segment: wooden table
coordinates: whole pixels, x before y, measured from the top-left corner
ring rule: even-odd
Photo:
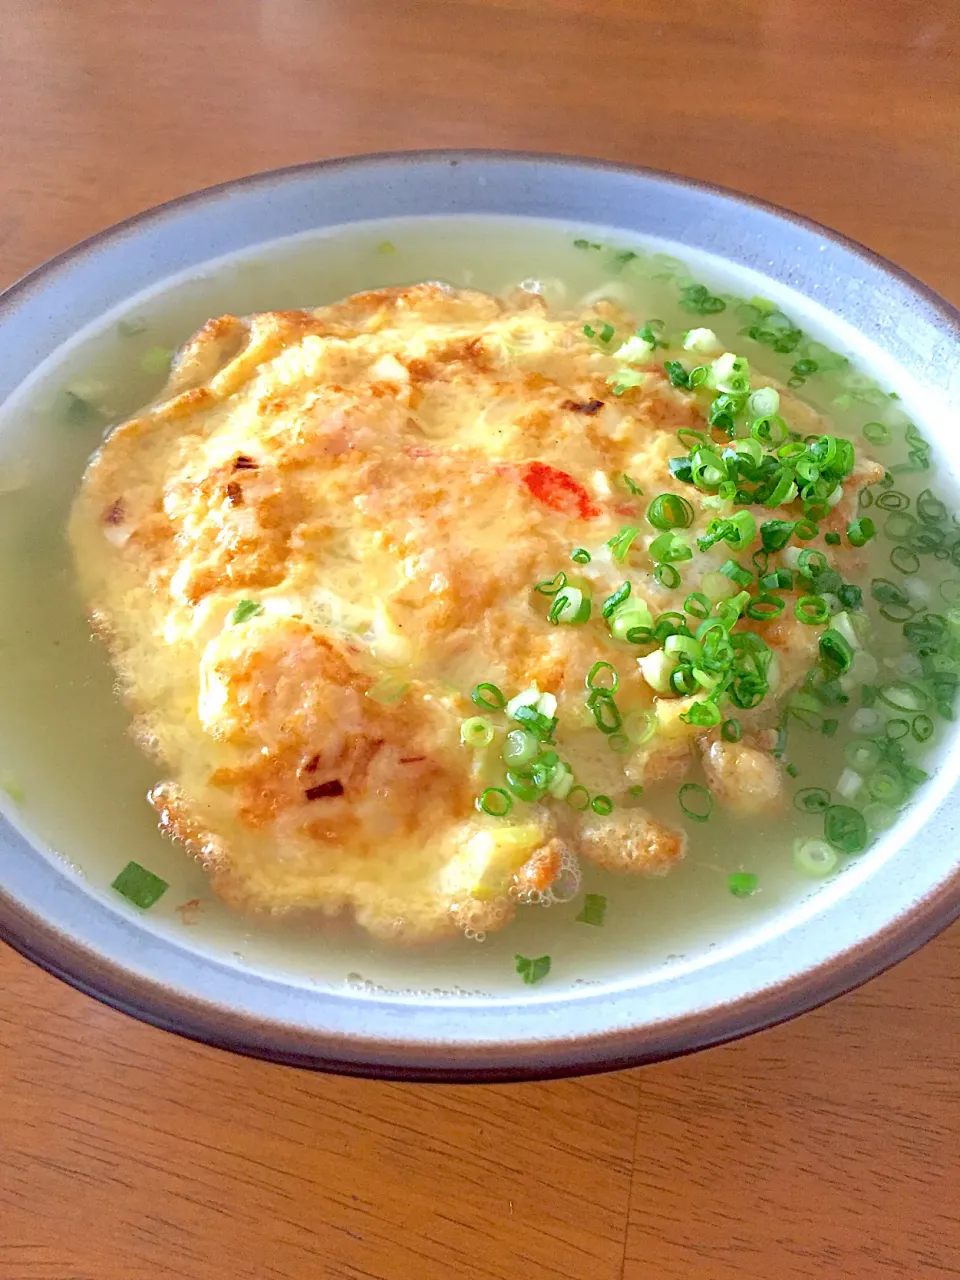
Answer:
[[[640,1072],[541,1085],[474,1088],[402,1086],[326,1078],[228,1056],[139,1025],[75,993],[4,949],[0,955],[0,1280],[129,1280],[155,1278],[466,1280],[761,1280],[959,1277],[960,932],[956,929],[882,979],[812,1015],[739,1044]],[[363,150],[462,145],[550,149],[653,165],[738,187],[813,216],[865,242],[960,301],[960,4],[948,0],[408,0],[404,5],[368,0],[0,0],[0,276],[4,282],[97,228],[171,196],[255,170]]]

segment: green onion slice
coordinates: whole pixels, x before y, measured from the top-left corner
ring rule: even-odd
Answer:
[[[794,798],[794,805],[800,812],[809,813],[822,813],[830,806],[830,794],[827,790],[817,787],[807,787],[796,791]]]
[[[549,596],[554,596],[566,585],[567,579],[566,574],[560,570],[552,580],[541,581],[535,585],[534,590],[539,593]]]
[[[679,788],[678,795],[680,806],[685,815],[696,822],[705,823],[711,815],[713,806],[713,798],[708,789],[697,783],[685,783]]]
[[[487,682],[481,682],[474,687],[471,694],[471,699],[477,706],[489,711],[500,711],[506,704],[506,700],[500,689],[494,684]]]
[[[145,910],[153,906],[169,887],[167,882],[135,861],[129,861],[112,882],[111,887],[139,908]]]
[[[828,842],[842,853],[856,854],[861,852],[867,847],[868,839],[866,823],[861,812],[853,807],[845,805],[830,805],[824,812],[824,835]]]
[[[597,927],[603,927],[607,903],[605,895],[586,893],[583,907],[580,913],[575,917],[576,921]]]
[[[653,499],[647,511],[647,520],[656,528],[666,530],[689,527],[693,522],[695,514],[693,507],[686,499],[671,493],[662,493]]]
[[[906,681],[888,683],[880,687],[878,694],[881,701],[895,710],[910,712],[920,712],[925,710],[929,704],[929,698],[923,689],[916,685]]]
[[[830,615],[829,606],[822,596],[816,595],[798,597],[795,606],[795,615],[798,620],[809,625],[820,625],[827,621]]]
[[[464,720],[460,727],[460,735],[461,743],[474,749],[483,749],[493,741],[494,733],[494,727],[483,717],[475,716]]]
[[[575,810],[581,812],[586,810],[590,805],[590,795],[588,790],[581,785],[575,785],[568,793],[566,799],[566,803]]]
[[[745,872],[735,872],[728,875],[728,890],[734,896],[740,898],[746,898],[755,894],[758,888],[759,880],[757,874]]]
[[[823,839],[812,838],[795,842],[793,858],[794,864],[802,873],[815,878],[824,878],[836,869],[837,855],[829,843]]]
[[[631,583],[628,581],[624,581],[619,588],[610,595],[604,602],[602,608],[602,614],[603,618],[608,619],[617,609],[631,594]]]
[[[261,603],[248,599],[240,600],[229,616],[229,623],[233,625],[240,624],[264,612],[264,607]]]
[[[612,696],[616,691],[619,685],[619,676],[612,664],[605,661],[598,661],[591,667],[586,680],[586,687],[593,692],[598,692]]]
[[[481,793],[476,802],[477,808],[488,815],[500,817],[505,816],[510,812],[513,803],[511,797],[504,789],[496,787],[488,787]]]
[[[735,718],[731,718],[724,721],[721,727],[721,735],[724,740],[730,743],[735,743],[741,740],[742,734],[742,729],[740,721]]]
[[[516,972],[521,976],[524,983],[528,985],[532,985],[540,981],[549,974],[551,966],[551,958],[547,955],[534,958],[528,958],[516,953],[515,958]]]
[[[640,533],[639,527],[629,526],[623,526],[620,531],[609,540],[607,544],[610,549],[612,557],[616,562],[623,562],[633,542]]]

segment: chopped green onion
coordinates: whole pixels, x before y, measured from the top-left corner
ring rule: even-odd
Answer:
[[[144,910],[148,909],[156,903],[169,886],[167,882],[135,861],[129,861],[112,882],[111,887],[138,907]]]
[[[748,898],[757,892],[759,882],[758,877],[755,873],[735,872],[728,875],[728,890],[734,896],[740,898]]]
[[[893,511],[906,509],[910,504],[910,500],[907,495],[898,490],[889,489],[876,499],[876,504],[880,509]]]
[[[833,531],[829,531],[824,534],[824,540],[827,545],[832,546],[838,546],[842,544],[842,539],[840,534]]]
[[[830,668],[841,674],[846,672],[850,669],[853,659],[853,650],[849,642],[837,629],[831,627],[822,633],[819,639],[819,650],[822,659]]]
[[[868,790],[872,800],[892,806],[900,804],[904,798],[904,780],[898,772],[889,766],[880,766],[867,780]]]
[[[734,743],[739,742],[742,736],[742,728],[739,720],[732,718],[724,721],[721,727],[721,735],[724,740],[730,743]]]
[[[794,529],[794,535],[798,540],[807,541],[811,540],[816,537],[819,531],[818,526],[814,521],[808,518],[802,518],[796,522]]]
[[[524,729],[511,730],[507,735],[500,755],[505,764],[514,767],[523,766],[536,757],[540,749],[539,740],[535,735]]]
[[[264,612],[264,607],[261,603],[248,599],[244,599],[237,604],[230,614],[228,620],[231,625],[240,624]]]
[[[485,718],[476,716],[464,720],[460,727],[461,744],[477,749],[485,748],[494,740],[494,727]]]
[[[540,784],[540,780],[532,777],[532,770],[529,775],[517,771],[507,770],[506,775],[506,782],[510,792],[519,799],[525,802],[532,803],[541,798],[544,788]]]
[[[741,566],[733,559],[728,559],[720,568],[719,572],[741,587],[746,587],[753,581],[754,575],[750,572]]]
[[[605,914],[607,906],[607,900],[605,895],[586,893],[582,910],[576,917],[576,921],[597,927],[601,927],[604,923]]]
[[[568,793],[566,799],[567,804],[576,811],[584,811],[590,806],[590,795],[587,789],[581,785],[575,785]]]
[[[602,794],[595,795],[591,802],[591,807],[595,813],[601,816],[607,816],[613,811],[614,805],[612,800],[609,796]]]
[[[694,617],[702,620],[708,618],[711,608],[711,601],[701,592],[695,592],[688,595],[684,603],[684,611]]]
[[[846,611],[862,609],[862,590],[858,587],[851,584],[845,584],[840,587],[836,593],[841,604]]]
[[[619,710],[609,691],[594,690],[586,703],[593,714],[596,727],[604,734],[610,735],[616,732],[621,728],[622,720]]]
[[[552,736],[557,724],[556,716],[548,716],[533,706],[527,705],[519,705],[512,713],[512,718],[530,732],[541,742],[552,743]]]
[[[796,791],[794,798],[794,805],[800,812],[811,813],[817,813],[824,812],[830,804],[830,794],[827,790],[817,787],[807,787]]]
[[[495,787],[487,787],[476,800],[477,808],[488,815],[500,817],[505,816],[510,812],[513,803],[511,797],[504,789]]]
[[[591,562],[591,554],[584,548],[578,546],[571,554],[571,558],[575,563],[584,564]]]
[[[837,864],[837,856],[830,844],[825,840],[816,838],[795,841],[793,859],[798,870],[811,877],[822,878],[833,872]]]
[[[680,586],[682,578],[679,572],[672,564],[666,563],[660,563],[655,566],[654,573],[654,577],[657,583],[667,589],[675,589]]]
[[[590,598],[577,588],[564,587],[554,598],[546,617],[549,624],[581,625],[590,619],[592,606]]]
[[[839,721],[835,719],[824,719],[821,727],[821,731],[824,736],[834,737],[839,727]]]
[[[619,685],[619,676],[612,664],[605,661],[597,661],[589,671],[586,681],[586,687],[593,692],[600,692],[612,696],[616,691]]]
[[[869,422],[863,426],[862,433],[866,440],[873,445],[882,446],[891,443],[893,436],[891,429],[885,424],[878,422]]]
[[[745,609],[746,616],[756,621],[770,621],[776,618],[783,612],[785,605],[783,598],[775,595],[763,594],[752,598]]]
[[[566,585],[567,579],[566,574],[562,571],[557,573],[553,579],[539,582],[535,585],[534,590],[539,593],[549,596],[554,596]]]
[[[795,605],[795,616],[799,621],[811,625],[819,625],[827,621],[830,615],[829,605],[820,595],[809,595],[798,598]]]
[[[927,741],[932,735],[934,731],[934,723],[930,716],[922,713],[914,717],[911,726],[911,732],[916,741],[921,742]]]
[[[655,716],[647,710],[634,710],[629,713],[624,721],[623,728],[631,743],[641,745],[651,739],[656,731]]]
[[[602,608],[602,616],[606,619],[610,618],[620,605],[630,596],[632,588],[630,581],[624,581],[619,588],[610,595],[604,602]]]
[[[764,591],[791,590],[793,586],[793,576],[790,570],[783,568],[779,568],[761,577],[758,584]]]
[[[880,700],[893,709],[910,712],[920,712],[925,710],[929,703],[928,695],[918,686],[905,681],[892,682],[880,687],[878,694]]]
[[[628,474],[624,473],[620,477],[624,487],[634,496],[642,496],[643,490]]]
[[[776,552],[782,550],[788,543],[795,530],[795,521],[772,520],[764,523],[760,526],[760,532],[763,548],[769,552]]]
[[[632,644],[646,644],[653,640],[653,620],[649,610],[643,602],[633,601],[630,605],[618,611],[609,619],[610,631],[614,638]]]
[[[898,545],[890,553],[890,561],[894,568],[903,573],[908,575],[918,572],[920,565],[919,559],[915,552],[906,546]]]
[[[752,514],[747,511],[742,510],[733,514],[727,523],[733,528],[724,534],[724,539],[733,550],[738,551],[746,549],[755,539],[757,531],[756,521]]]
[[[816,550],[806,549],[800,552],[797,563],[798,571],[802,576],[812,580],[816,579],[828,568],[828,563],[824,554]]]
[[[625,526],[608,541],[607,545],[610,549],[612,557],[616,562],[622,562],[626,556],[632,543],[640,533],[640,528],[632,526]]]
[[[924,489],[918,496],[916,502],[916,509],[921,522],[932,524],[939,524],[947,518],[947,509],[944,503],[935,496],[930,489]]]
[[[547,955],[535,958],[528,958],[516,953],[515,958],[516,971],[522,978],[523,982],[527,985],[532,985],[540,981],[549,974],[551,966],[551,958]]]
[[[824,811],[824,836],[833,847],[847,854],[858,854],[866,848],[868,841],[866,824],[862,815],[857,809],[844,805],[831,805]]]
[[[647,519],[654,527],[664,530],[689,527],[693,522],[695,513],[693,507],[686,499],[671,493],[662,493],[653,499],[647,511]]]
[[[710,792],[700,784],[694,783],[685,783],[679,788],[678,797],[681,809],[688,817],[697,822],[704,823],[709,819],[713,806],[713,798]]]
[[[500,689],[494,684],[487,682],[483,682],[476,685],[472,691],[471,698],[475,705],[489,711],[498,711],[503,709],[506,704],[506,700]]]
[[[692,559],[694,553],[682,536],[674,531],[670,530],[662,533],[652,541],[648,549],[651,556],[656,562],[672,563],[686,561]]]
[[[707,728],[713,727],[720,723],[722,716],[715,702],[709,701],[694,701],[686,713],[681,713],[679,718],[682,722],[696,726]]]

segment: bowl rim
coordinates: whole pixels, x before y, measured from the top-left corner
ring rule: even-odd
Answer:
[[[655,1023],[516,1046],[517,1062],[509,1061],[511,1042],[498,1045],[498,1062],[480,1063],[484,1048],[441,1043],[433,1049],[379,1036],[370,1040],[340,1035],[302,1048],[304,1029],[238,1012],[140,976],[52,926],[20,903],[0,884],[0,938],[25,957],[73,987],[147,1023],[223,1049],[289,1065],[375,1078],[467,1083],[543,1079],[607,1071],[685,1055],[787,1021],[863,984],[918,949],[960,916],[960,864],[952,873],[863,941],[759,991],[712,1007],[705,1013],[690,1013]],[[662,186],[693,190],[769,214],[833,242],[920,296],[960,343],[960,311],[923,281],[857,241],[779,205],[718,185],[647,167],[574,156],[526,151],[451,148],[380,152],[335,157],[253,173],[178,196],[96,232],[28,271],[0,294],[0,316],[45,284],[47,278],[100,245],[229,193],[337,169],[445,162],[456,165],[470,160],[557,166],[650,179]]]

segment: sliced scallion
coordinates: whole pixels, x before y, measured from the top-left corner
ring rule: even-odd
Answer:
[[[708,789],[697,783],[685,783],[679,788],[678,798],[681,809],[688,818],[700,823],[705,823],[711,815],[713,806],[713,798]]]
[[[464,720],[460,727],[460,735],[461,743],[474,749],[481,749],[486,747],[494,740],[494,727],[483,717],[475,716]]]
[[[111,887],[140,909],[146,910],[153,906],[169,887],[167,882],[135,861],[129,861],[112,882]]]
[[[728,877],[728,890],[734,896],[740,898],[746,898],[754,895],[757,891],[759,883],[758,877],[755,873],[741,872],[733,872]]]

